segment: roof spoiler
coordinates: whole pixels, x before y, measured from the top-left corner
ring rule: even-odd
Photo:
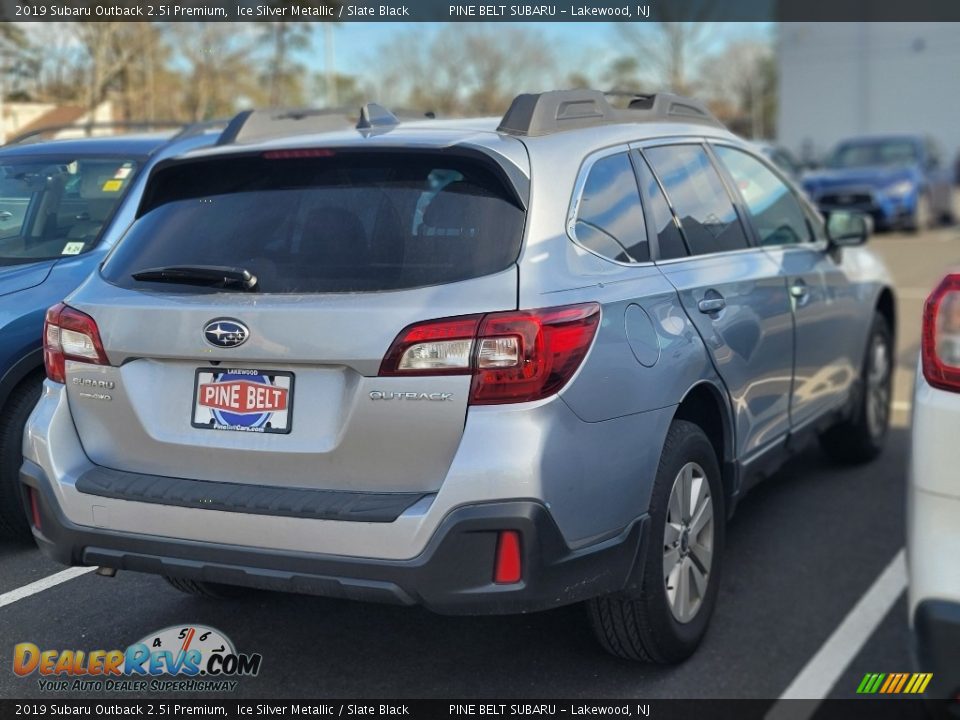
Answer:
[[[519,136],[540,136],[576,129],[613,124],[665,121],[700,123],[718,127],[724,127],[707,108],[699,101],[669,93],[641,94],[580,89],[517,95],[498,126],[498,131]],[[608,97],[627,97],[627,108],[618,108],[610,104]]]
[[[217,142],[218,145],[253,142],[297,134],[322,133],[348,129],[369,130],[395,127],[404,119],[435,118],[434,112],[404,111],[392,112],[380,104],[370,102],[363,105],[358,112],[344,107],[320,108],[279,108],[260,110],[246,110],[239,113],[231,120]]]

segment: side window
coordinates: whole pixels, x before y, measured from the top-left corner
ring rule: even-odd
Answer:
[[[659,259],[669,259],[686,256],[688,253],[682,236],[673,215],[660,186],[646,162],[639,154],[635,154],[644,199],[648,203],[658,241]]]
[[[691,254],[695,255],[743,249],[748,247],[748,241],[735,209],[719,177],[704,149],[696,144],[654,147],[644,151],[659,178],[681,223]]]
[[[624,152],[598,159],[591,167],[580,198],[574,229],[577,241],[586,248],[604,257],[621,262],[647,262],[650,258],[643,213],[637,183],[628,154]]]
[[[760,161],[737,149],[715,145],[715,152],[732,176],[750,213],[758,233],[761,245],[780,245],[807,242],[811,240],[810,230],[799,202],[788,186]]]

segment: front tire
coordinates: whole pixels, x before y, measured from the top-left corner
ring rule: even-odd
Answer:
[[[717,598],[725,531],[725,507],[719,464],[712,444],[699,426],[685,420],[674,420],[668,431],[652,492],[650,512],[650,532],[642,563],[643,573],[639,588],[596,598],[586,604],[596,638],[607,652],[626,659],[662,664],[682,662],[695,651],[706,632]]]
[[[821,446],[828,456],[840,462],[859,464],[869,462],[876,458],[883,449],[889,426],[892,395],[893,357],[892,333],[885,317],[877,312],[874,317],[862,367],[861,382],[855,397],[850,417],[831,428],[821,436]]]
[[[19,477],[19,472],[23,461],[22,454],[23,435],[26,423],[41,394],[42,380],[38,378],[28,378],[12,391],[2,411],[0,423],[0,535],[24,541],[32,540],[32,535],[28,521],[24,512]]]

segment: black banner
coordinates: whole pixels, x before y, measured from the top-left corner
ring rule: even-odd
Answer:
[[[481,701],[429,700],[223,700],[199,701],[171,699],[124,701],[106,699],[64,700],[50,698],[42,700],[0,700],[0,718],[96,717],[221,718],[415,718],[425,720],[439,720],[473,718],[570,718],[574,720],[601,717],[670,720],[788,720],[846,720],[857,718],[881,720],[923,717],[931,705],[920,700],[880,699],[811,701],[731,700],[488,700]],[[934,709],[947,710],[946,702]]]
[[[380,22],[619,22],[684,21],[741,22],[920,21],[931,22],[960,21],[960,2],[954,0],[749,0],[578,0],[559,2],[525,2],[453,0],[35,0],[0,0],[0,21],[143,21],[166,22],[225,21]]]

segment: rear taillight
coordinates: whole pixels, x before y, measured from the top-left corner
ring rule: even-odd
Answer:
[[[921,346],[922,369],[925,378],[930,385],[941,389],[960,392],[960,274],[951,274],[944,278],[939,285],[927,299],[924,310]]]
[[[104,351],[96,323],[91,317],[62,303],[47,309],[43,332],[44,348],[44,360],[47,377],[56,382],[65,383],[65,363],[67,359],[100,365],[109,364]]]
[[[525,311],[495,313],[423,322],[406,328],[395,340],[383,361],[380,376],[472,374],[470,403],[475,405],[524,402],[541,399],[557,392],[570,380],[582,362],[594,338],[600,317],[600,306],[595,303]]]
[[[380,376],[408,375],[470,374],[474,342],[482,316],[475,315],[423,322],[408,327],[396,338],[381,365]]]

